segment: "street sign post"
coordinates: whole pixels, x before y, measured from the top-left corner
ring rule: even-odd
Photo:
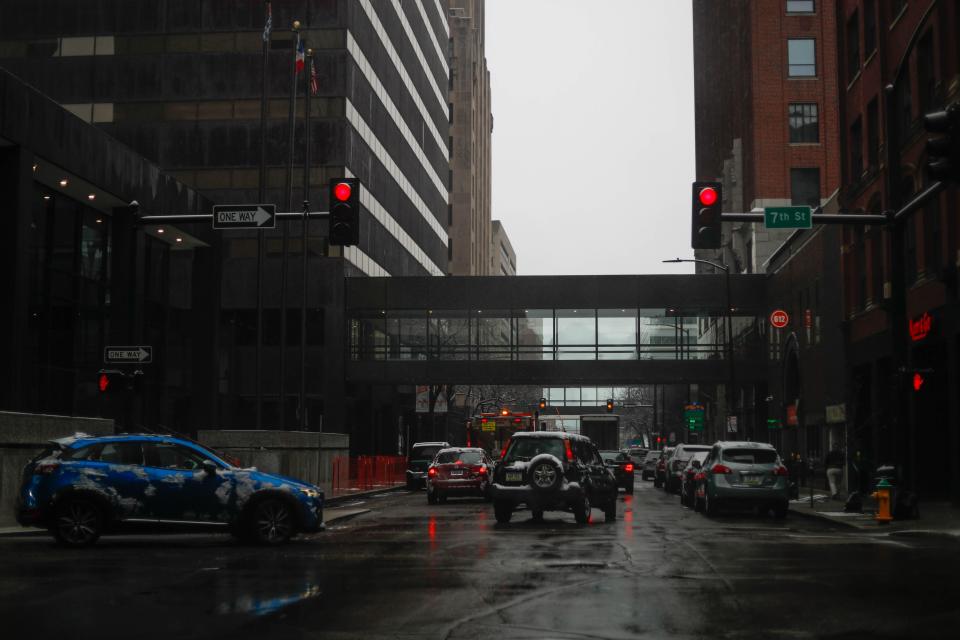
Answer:
[[[705,426],[705,409],[703,405],[698,403],[692,403],[684,405],[684,419],[689,431],[696,432],[703,431]]]
[[[104,348],[104,364],[148,364],[152,362],[152,346],[108,346]]]
[[[784,310],[779,309],[772,312],[769,318],[771,325],[775,328],[781,329],[786,327],[789,323],[789,314]]]
[[[244,204],[242,205],[214,205],[212,221],[214,229],[249,229],[276,228],[276,206],[272,204]]]
[[[769,229],[800,228],[808,229],[812,228],[812,209],[808,206],[791,206],[787,207],[764,207],[764,219],[765,227]]]

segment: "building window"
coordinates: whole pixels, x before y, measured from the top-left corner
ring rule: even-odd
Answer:
[[[867,140],[868,168],[875,171],[879,165],[879,123],[878,102],[876,97],[869,102],[867,109]]]
[[[918,44],[917,63],[918,104],[920,113],[926,113],[933,107],[936,101],[936,83],[934,69],[933,36],[931,29],[921,39]]]
[[[850,177],[852,181],[858,181],[863,172],[863,143],[862,120],[859,116],[851,126],[849,139],[850,159]]]
[[[817,207],[820,203],[820,172],[819,168],[793,168],[791,171],[791,203],[794,205],[808,205],[812,207]]]
[[[814,0],[787,0],[786,5],[786,11],[788,14],[795,13],[813,13],[815,10],[815,4]]]
[[[877,23],[876,0],[865,0],[864,5],[864,57],[868,57],[875,51],[877,43]]]
[[[860,68],[859,31],[859,12],[855,10],[847,22],[846,29],[847,75],[848,82],[853,80]]]
[[[896,87],[896,97],[895,102],[897,111],[896,115],[900,129],[900,140],[906,140],[913,121],[911,83],[909,66],[904,65],[902,75]]]
[[[795,103],[789,105],[788,113],[789,129],[789,142],[794,143],[818,143],[819,141],[818,105],[814,103]]]
[[[816,75],[815,49],[815,39],[788,39],[788,73],[789,77],[812,77]]]

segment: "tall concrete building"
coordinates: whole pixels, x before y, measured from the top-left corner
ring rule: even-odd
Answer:
[[[489,274],[510,276],[517,275],[517,258],[511,242],[500,220],[493,220],[491,224],[491,243],[489,253],[490,259]]]
[[[748,211],[758,207],[797,204],[821,205],[838,188],[840,177],[839,157],[838,102],[835,2],[810,0],[751,2],[746,0],[693,0],[697,178],[724,182],[724,211]],[[761,272],[768,257],[788,236],[790,231],[770,231],[751,223],[725,224],[723,252],[703,252],[703,256],[719,257],[737,272]]]
[[[490,77],[485,55],[485,0],[447,0],[449,9],[451,61],[450,80],[450,153],[451,191],[448,230],[450,239],[448,272],[452,275],[497,275],[491,271],[491,139],[493,120],[491,112]]]
[[[263,426],[290,426],[298,422],[301,336],[308,342],[306,414],[324,417],[324,429],[339,429],[344,416],[333,413],[327,400],[345,395],[339,365],[324,354],[334,349],[324,320],[327,289],[320,285],[328,256],[344,255],[347,276],[445,275],[448,271],[449,104],[448,19],[444,0],[288,0],[228,2],[217,0],[157,0],[39,3],[32,0],[6,0],[0,4],[0,64],[81,118],[93,123],[214,203],[258,203],[262,61],[266,58],[267,109],[265,202],[298,211],[308,196],[313,210],[326,210],[328,179],[353,175],[361,180],[360,245],[343,249],[327,246],[327,223],[310,222],[305,248],[299,221],[281,222],[273,231],[219,232],[204,250],[222,274],[219,290],[206,293],[220,308],[220,322],[212,339],[219,348],[216,410],[208,423],[241,427],[254,426],[255,405],[263,406]],[[287,191],[288,113],[294,54],[293,20],[303,23],[300,33],[314,53],[318,89],[311,102],[309,191],[303,191],[306,72],[299,73],[292,194]],[[263,336],[262,403],[257,402],[255,356],[259,323]],[[264,312],[258,323],[256,290],[258,253],[263,262]],[[267,54],[263,53],[267,5],[273,10]],[[172,243],[173,234],[146,227],[146,236]],[[308,256],[307,288],[300,274],[304,248]],[[286,281],[286,312],[280,308],[282,282]],[[185,225],[184,231],[200,233],[199,225]],[[300,291],[310,289],[302,307]]]

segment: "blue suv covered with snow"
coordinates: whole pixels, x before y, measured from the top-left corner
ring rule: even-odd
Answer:
[[[25,467],[16,506],[17,518],[21,525],[47,527],[58,541],[69,546],[86,546],[94,543],[103,533],[139,526],[211,527],[225,529],[242,539],[265,544],[281,544],[298,532],[311,532],[322,528],[324,495],[320,488],[291,478],[233,466],[215,453],[191,441],[171,436],[129,435],[94,437],[81,434],[56,440]]]

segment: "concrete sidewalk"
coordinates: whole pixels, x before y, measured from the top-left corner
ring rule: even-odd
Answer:
[[[879,533],[894,533],[898,535],[921,535],[928,534],[953,537],[960,541],[960,509],[945,501],[921,502],[919,506],[920,515],[919,519],[896,520],[887,524],[879,524],[875,518],[875,502],[871,499],[865,500],[863,513],[844,513],[844,501],[831,499],[827,492],[815,490],[812,507],[809,493],[805,493],[801,499],[790,501],[790,513],[804,517],[814,518],[861,531]]]

